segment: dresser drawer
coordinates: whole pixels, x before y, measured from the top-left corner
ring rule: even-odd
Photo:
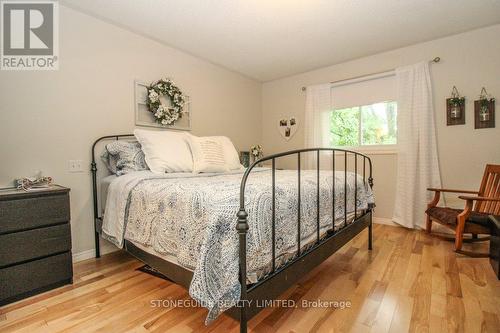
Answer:
[[[15,200],[0,201],[0,234],[35,228],[63,222],[68,222],[70,218],[69,193],[62,193],[60,194],[50,195],[38,197],[17,199]]]
[[[65,224],[19,232],[0,235],[0,267],[50,255],[71,250],[71,235],[69,222]]]
[[[71,252],[53,256],[19,265],[11,266],[7,268],[0,269],[0,305],[4,304],[47,290],[52,288],[57,285],[61,285],[67,283],[71,283],[72,275],[72,271]]]

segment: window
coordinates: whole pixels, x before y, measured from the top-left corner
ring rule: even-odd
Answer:
[[[397,143],[397,103],[392,101],[378,103],[344,108],[334,109],[330,114],[329,134],[331,147],[346,147],[385,145],[393,145]]]
[[[374,75],[333,84],[331,90],[331,111],[325,115],[329,117],[327,124],[322,130],[327,131],[326,138],[332,147],[364,147],[376,150],[393,149],[397,142],[397,118],[396,85],[395,76],[390,73],[382,73]]]

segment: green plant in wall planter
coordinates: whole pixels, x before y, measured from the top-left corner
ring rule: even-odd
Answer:
[[[450,106],[450,116],[452,119],[456,119],[461,118],[462,114],[462,108],[465,104],[465,97],[461,97],[456,87],[454,85],[452,92],[452,97],[448,99],[448,102]]]
[[[453,106],[459,106],[464,105],[465,101],[465,98],[463,97],[454,97],[450,99],[450,104]]]
[[[484,87],[483,87],[479,96],[479,99],[474,102],[475,110],[475,129],[486,128],[495,128],[495,99],[489,95]]]
[[[484,87],[483,87],[480,94],[479,99],[480,108],[479,115],[479,120],[482,121],[489,121],[490,119],[490,103],[494,103],[495,99],[489,96],[486,91]]]

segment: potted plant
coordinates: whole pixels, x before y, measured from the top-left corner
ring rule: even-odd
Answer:
[[[250,151],[251,157],[252,155],[252,162],[254,162],[263,157],[263,150],[261,145],[253,145],[255,146],[251,146]]]

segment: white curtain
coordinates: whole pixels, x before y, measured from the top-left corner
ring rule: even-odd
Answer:
[[[306,97],[305,120],[305,147],[309,148],[328,147],[329,135],[329,113],[332,107],[331,96],[331,84],[329,83],[324,84],[309,86],[306,89]],[[309,153],[306,156],[306,167],[311,169],[316,167],[316,161],[315,154]]]
[[[424,215],[426,204],[430,199],[431,194],[425,189],[429,187],[441,187],[441,182],[437,150],[431,80],[428,62],[423,62],[417,64],[396,69],[398,116],[398,157],[396,198],[393,218],[394,222],[409,228],[424,227]]]

